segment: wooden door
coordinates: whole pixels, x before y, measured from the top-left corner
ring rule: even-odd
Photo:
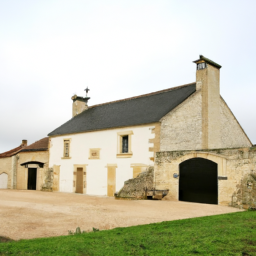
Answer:
[[[77,168],[76,179],[76,193],[83,193],[83,168]]]
[[[108,167],[108,178],[107,195],[110,196],[114,196],[114,195],[116,188],[116,167]]]

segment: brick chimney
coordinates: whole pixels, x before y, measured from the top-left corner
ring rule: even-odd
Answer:
[[[221,148],[220,131],[220,70],[221,66],[200,54],[200,59],[193,62],[197,64],[196,79],[196,90],[201,92],[202,98],[202,149],[208,149]]]
[[[73,100],[72,111],[72,117],[73,117],[88,109],[89,108],[87,103],[90,98],[89,96],[88,98],[88,91],[89,91],[88,87],[85,89],[86,93],[86,97],[83,97],[85,98],[75,95],[70,98]]]
[[[22,140],[22,144],[20,144],[24,147],[27,146],[27,140]]]

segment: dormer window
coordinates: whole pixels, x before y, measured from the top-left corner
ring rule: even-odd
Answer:
[[[204,62],[200,63],[198,63],[197,66],[197,70],[205,69],[206,67],[206,63]]]

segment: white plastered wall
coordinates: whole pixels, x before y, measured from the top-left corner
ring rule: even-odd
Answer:
[[[149,143],[149,139],[153,139],[156,135],[152,133],[152,129],[156,126],[151,125],[128,127],[117,129],[113,129],[62,136],[54,137],[50,137],[50,151],[49,166],[60,165],[60,192],[73,192],[73,170],[74,165],[86,165],[86,172],[87,194],[96,195],[107,195],[107,165],[116,164],[116,191],[120,190],[123,186],[126,180],[133,178],[133,169],[130,165],[137,164],[143,164],[148,166],[154,164],[150,157],[153,158],[153,152],[149,152],[149,147],[153,147],[153,143]],[[131,140],[131,146],[132,156],[128,158],[123,157],[121,158],[117,157],[119,146],[119,138],[117,134],[124,131],[132,131]],[[62,159],[63,155],[63,143],[64,139],[70,139],[70,159]],[[89,159],[89,153],[91,148],[100,148],[100,159]]]

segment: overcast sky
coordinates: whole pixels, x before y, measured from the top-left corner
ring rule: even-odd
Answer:
[[[84,90],[88,85],[91,105],[143,94],[188,83],[194,82],[196,69],[194,62],[202,54],[221,65],[221,94],[254,144],[256,144],[256,119],[255,115],[256,105],[256,35],[255,31],[256,19],[256,0],[203,0],[162,1],[138,0],[116,1],[80,0],[0,0],[0,153],[20,145],[22,139],[27,139],[29,144],[46,136],[50,132],[71,118],[72,112],[72,103],[71,96],[75,93],[80,96],[85,96]]]

